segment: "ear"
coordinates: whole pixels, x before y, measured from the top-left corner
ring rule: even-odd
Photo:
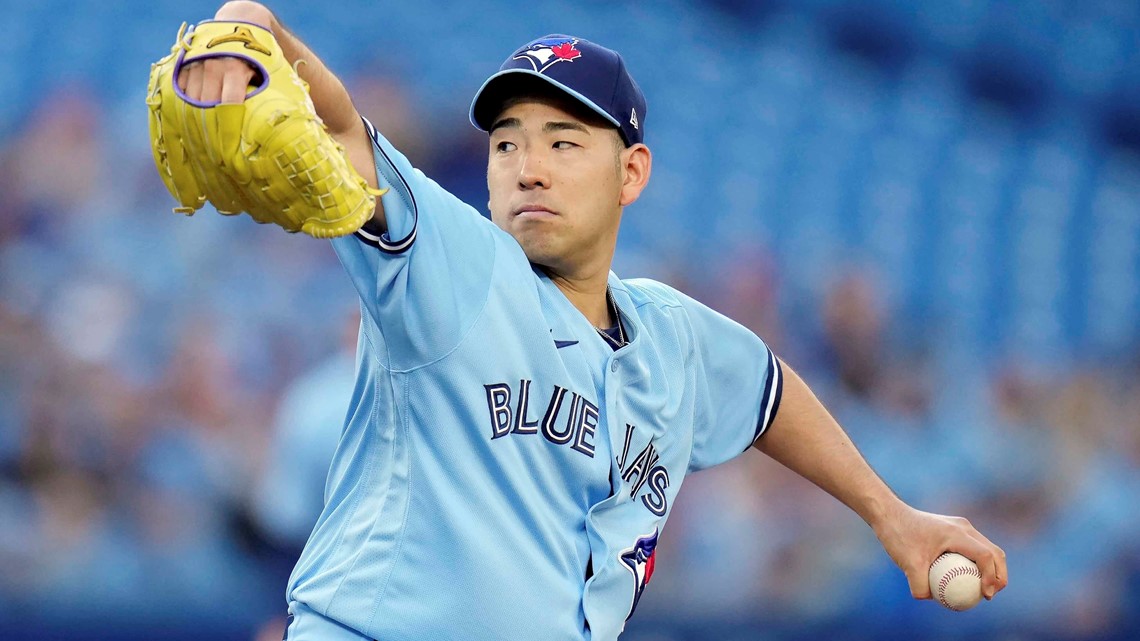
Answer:
[[[649,181],[652,165],[652,154],[646,145],[638,143],[620,152],[624,179],[620,195],[620,206],[624,207],[635,202]]]

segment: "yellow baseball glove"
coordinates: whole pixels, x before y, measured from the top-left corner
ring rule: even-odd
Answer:
[[[343,146],[332,138],[317,115],[306,85],[286,59],[271,32],[250,23],[206,21],[188,30],[184,23],[170,54],[152,65],[147,99],[152,150],[156,166],[168,190],[181,205],[173,211],[191,215],[209,201],[225,216],[248,212],[258,223],[273,223],[290,232],[302,231],[319,239],[352,234],[374,215],[375,197],[384,193],[370,188],[348,160]],[[201,103],[188,98],[176,83],[180,69],[192,61],[231,55],[244,60],[256,70],[244,104]]]

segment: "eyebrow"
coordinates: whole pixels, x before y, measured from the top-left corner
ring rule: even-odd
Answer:
[[[581,123],[570,121],[548,121],[543,127],[543,132],[548,133],[570,130],[578,131],[590,136],[590,130]],[[494,123],[487,133],[492,134],[499,128],[521,128],[522,124],[520,120],[512,117],[499,120]]]
[[[521,121],[517,118],[505,118],[497,121],[492,125],[488,131],[488,134],[493,134],[498,128],[521,128]]]
[[[543,128],[544,132],[549,133],[557,131],[571,130],[581,132],[589,135],[590,131],[583,125],[579,123],[571,121],[552,121],[546,123]]]

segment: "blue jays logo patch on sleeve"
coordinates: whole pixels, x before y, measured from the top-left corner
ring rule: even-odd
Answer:
[[[635,583],[634,597],[626,621],[631,617],[647,584],[650,580],[654,570],[655,560],[655,549],[658,541],[659,529],[655,529],[651,535],[640,537],[632,547],[622,551],[620,559],[633,576]]]
[[[551,38],[536,41],[527,47],[516,52],[512,59],[529,61],[536,72],[543,73],[552,65],[561,62],[571,62],[583,55],[576,47],[578,40],[571,38]]]

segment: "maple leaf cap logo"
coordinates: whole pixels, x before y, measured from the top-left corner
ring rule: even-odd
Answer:
[[[566,42],[550,48],[557,58],[568,61],[576,59],[582,55],[580,51],[574,47],[574,42]]]

